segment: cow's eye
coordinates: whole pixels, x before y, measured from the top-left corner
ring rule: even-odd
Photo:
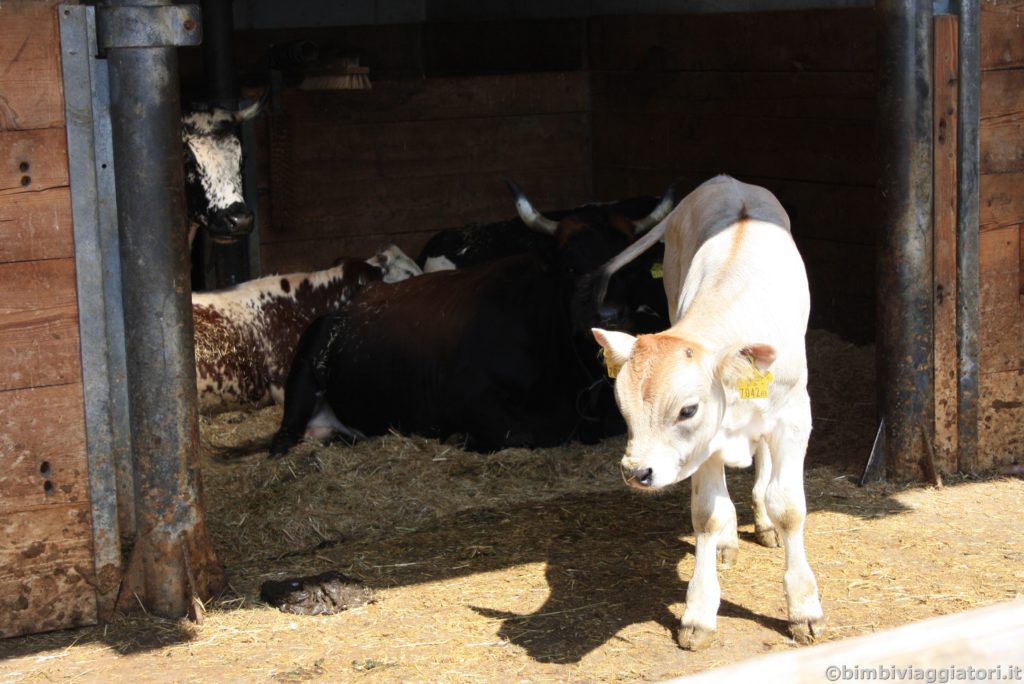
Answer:
[[[683,421],[692,418],[696,414],[698,409],[698,404],[693,405],[685,406],[680,410],[678,417],[678,421]]]

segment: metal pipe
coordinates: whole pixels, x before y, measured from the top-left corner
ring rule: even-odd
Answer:
[[[979,350],[978,335],[980,310],[979,293],[979,231],[980,217],[979,160],[980,84],[981,80],[980,59],[979,0],[959,0],[958,50],[959,68],[958,123],[957,290],[957,345],[959,373],[958,416],[959,471],[970,472],[976,468],[979,437]]]
[[[933,425],[933,328],[931,299],[932,273],[932,155],[931,54],[932,0],[881,0],[875,4],[879,22],[880,54],[879,73],[879,137],[882,166],[880,176],[883,222],[880,233],[877,269],[879,402],[885,427],[886,476],[895,479],[921,479],[927,454],[921,439],[921,425]]]
[[[130,42],[112,34],[105,41],[110,79],[111,114],[125,319],[127,376],[135,484],[137,537],[130,566],[135,577],[130,579],[147,610],[163,616],[182,616],[191,609],[193,596],[204,597],[216,590],[221,571],[206,536],[199,497],[198,427],[190,293],[188,238],[181,149],[179,80],[176,48],[165,45],[120,47]],[[151,9],[164,7],[144,0],[120,0],[101,10],[114,13],[126,7],[145,20],[132,23],[154,31],[162,21],[174,19]]]
[[[230,109],[237,109],[240,91],[234,57],[233,9],[231,0],[203,0],[201,5],[203,16],[203,58],[209,98],[212,104]],[[219,288],[243,282],[250,277],[249,269],[248,240],[239,240],[232,244],[213,243],[210,250],[213,261],[214,287]]]

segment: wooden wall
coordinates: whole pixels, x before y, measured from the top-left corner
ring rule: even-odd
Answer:
[[[589,47],[592,73],[594,189],[599,198],[650,192],[674,176],[682,176],[690,187],[720,172],[767,187],[777,194],[791,216],[794,234],[807,264],[812,292],[812,323],[859,341],[873,340],[874,242],[878,214],[874,186],[877,173],[874,149],[876,33],[871,9],[735,14],[592,18]]]
[[[980,151],[981,194],[980,211],[981,328],[979,332],[980,358],[980,469],[1013,462],[1024,463],[1024,7],[1019,3],[987,0],[981,4],[981,59],[982,65]]]
[[[541,210],[575,206],[590,198],[589,84],[584,71],[452,78],[375,82],[371,90],[306,91],[291,89],[284,91],[283,113],[271,116],[269,179],[271,225],[261,232],[263,271],[285,271],[326,266],[339,256],[369,256],[381,245],[393,241],[415,258],[426,239],[438,229],[513,217],[516,213],[502,177],[515,179]]]
[[[25,0],[0,4],[0,25],[5,29],[0,45],[0,637],[96,623],[96,595],[89,583],[93,565],[75,275],[56,0]]]

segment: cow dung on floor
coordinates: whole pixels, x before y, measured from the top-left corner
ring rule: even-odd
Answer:
[[[359,582],[336,571],[329,571],[315,575],[283,580],[268,580],[263,583],[260,590],[260,599],[284,612],[305,615],[330,615],[371,602],[373,598],[373,592]]]

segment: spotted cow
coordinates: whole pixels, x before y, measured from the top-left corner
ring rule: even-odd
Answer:
[[[283,387],[300,335],[313,320],[344,305],[362,288],[374,281],[396,282],[419,273],[418,266],[395,246],[389,246],[367,261],[351,259],[341,260],[332,268],[312,272],[270,276],[246,282],[221,290],[192,294],[192,305],[195,334],[195,355],[199,408],[201,413],[212,413],[232,409],[254,407],[283,401]]]
[[[804,342],[810,303],[805,267],[790,232],[790,219],[777,199],[766,189],[719,175],[693,190],[655,229],[603,268],[604,279],[663,235],[665,240],[664,285],[673,326],[660,333],[637,336],[594,328],[593,333],[603,348],[610,368],[617,369],[615,396],[628,426],[628,439],[621,465],[626,483],[639,490],[655,491],[692,476],[691,512],[696,536],[695,569],[689,584],[678,642],[686,649],[706,646],[715,630],[720,597],[715,557],[728,565],[738,549],[736,513],[726,488],[724,467],[748,467],[754,459],[758,470],[754,491],[755,525],[760,539],[781,538],[786,558],[784,581],[791,634],[802,644],[816,639],[824,627],[816,580],[806,558],[803,537],[806,508],[803,486],[803,463],[812,423]]]

